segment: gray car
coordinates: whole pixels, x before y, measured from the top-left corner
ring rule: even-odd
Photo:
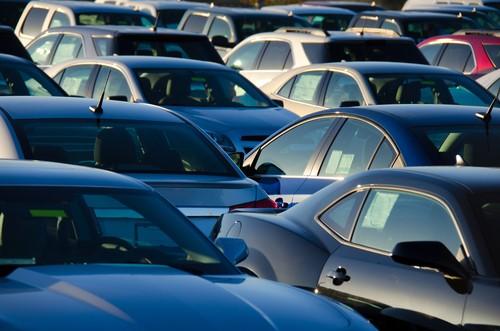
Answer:
[[[226,154],[200,129],[178,114],[157,106],[109,101],[104,102],[100,112],[95,100],[80,98],[54,97],[1,97],[0,102],[0,136],[2,140],[0,159],[35,159],[82,165],[106,169],[132,176],[150,185],[188,216],[205,234],[209,234],[218,217],[232,208],[249,207],[271,207],[275,205],[254,181],[246,178]]]
[[[99,98],[106,84],[105,98],[133,102],[145,102],[166,107],[187,117],[203,129],[222,146],[226,152],[241,152],[246,153],[272,133],[297,118],[296,115],[278,106],[242,76],[235,71],[222,65],[200,61],[154,57],[113,56],[74,60],[51,68],[46,72],[51,76],[71,95]],[[109,75],[109,82],[105,83]]]

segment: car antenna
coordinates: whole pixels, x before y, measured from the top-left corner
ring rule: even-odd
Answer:
[[[106,89],[107,85],[111,72],[111,70],[109,70],[106,78],[104,86],[103,91],[96,106],[89,106],[89,110],[95,114],[97,115],[101,115],[103,113],[103,109],[102,106]],[[99,122],[99,117],[97,119]]]
[[[485,113],[482,113],[478,112],[474,115],[483,121],[487,124],[488,124],[491,119],[491,114],[496,102],[498,101],[498,99],[500,92],[500,87],[497,92],[496,96],[493,100],[488,109]]]

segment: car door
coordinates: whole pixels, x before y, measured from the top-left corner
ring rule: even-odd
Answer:
[[[372,319],[379,325],[383,325],[381,315],[385,313],[403,310],[435,317],[455,325],[461,323],[466,297],[453,289],[441,273],[432,269],[416,268],[394,262],[390,255],[393,248],[398,242],[419,241],[441,241],[455,257],[465,265],[466,255],[456,221],[449,208],[444,201],[426,192],[412,191],[403,188],[391,187],[358,187],[357,191],[367,194],[360,209],[351,213],[356,220],[354,229],[349,228],[341,246],[333,252],[323,268],[318,284],[319,291],[339,300],[356,309],[368,318]],[[329,224],[328,210],[318,218],[324,223]],[[338,201],[330,209],[339,205]]]
[[[384,168],[391,167],[395,164],[398,155],[398,151],[395,145],[382,129],[376,126],[372,123],[353,118],[347,119],[343,118],[339,131],[332,134],[334,139],[328,142],[318,156],[317,160],[312,168],[311,173],[298,189],[294,195],[293,202],[298,203],[319,190],[335,181],[340,180],[349,175],[370,169]]]
[[[325,109],[319,105],[319,99],[327,72],[326,70],[314,70],[310,71],[304,72],[293,77],[280,88],[277,92],[277,98],[283,101],[284,107],[289,110],[300,116],[303,116]]]
[[[268,42],[259,61],[256,66],[255,70],[248,70],[243,74],[258,87],[262,86],[270,81],[281,73],[285,72],[293,66],[293,55],[291,51],[291,46],[285,41],[273,40]]]
[[[292,203],[293,196],[297,190],[302,184],[309,174],[311,162],[313,163],[318,152],[321,148],[323,143],[336,123],[335,117],[331,116],[321,116],[298,124],[279,135],[255,152],[254,156],[247,160],[252,163],[248,172],[250,177],[258,182],[265,191],[269,194],[272,199],[282,199],[284,203]]]

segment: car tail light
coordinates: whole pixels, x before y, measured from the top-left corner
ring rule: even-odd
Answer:
[[[269,198],[266,198],[261,200],[248,202],[246,203],[235,205],[230,207],[230,210],[238,209],[251,208],[276,208],[278,207],[276,202]]]

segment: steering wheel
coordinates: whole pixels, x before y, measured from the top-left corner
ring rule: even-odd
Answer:
[[[127,241],[121,238],[117,237],[107,236],[103,236],[98,239],[96,243],[97,246],[102,249],[125,252],[129,252],[135,249],[135,247]]]

